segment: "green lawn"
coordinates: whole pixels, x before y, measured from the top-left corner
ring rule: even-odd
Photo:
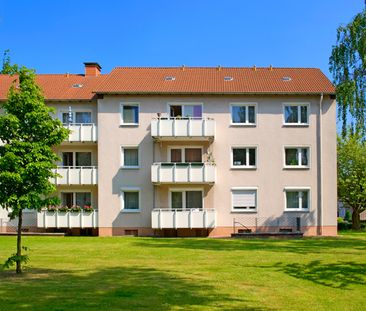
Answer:
[[[121,237],[108,238],[88,237],[24,237],[24,244],[30,248],[29,254],[31,259],[25,274],[20,277],[9,271],[0,272],[0,310],[155,310],[366,310],[366,233],[345,234],[337,238],[319,238],[296,240],[235,240],[213,239],[164,239]],[[0,241],[0,261],[3,262],[15,247],[15,238],[1,236]]]

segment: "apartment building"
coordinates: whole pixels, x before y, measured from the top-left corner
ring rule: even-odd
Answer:
[[[43,90],[48,104],[56,109],[56,116],[72,131],[68,140],[54,150],[60,155],[55,181],[58,195],[64,205],[92,205],[94,212],[28,211],[27,221],[31,230],[72,230],[77,233],[87,228],[100,236],[122,235],[155,236],[228,236],[239,231],[300,231],[307,235],[335,235],[337,206],[336,181],[336,107],[334,86],[318,68],[230,68],[218,67],[130,68],[117,67],[108,74],[101,74],[101,67],[96,63],[85,63],[85,75],[37,75],[37,81]],[[0,98],[4,101],[10,81],[8,76],[1,76]]]

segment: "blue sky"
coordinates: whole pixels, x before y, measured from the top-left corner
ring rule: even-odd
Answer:
[[[115,66],[195,66],[267,66],[271,64],[278,67],[320,67],[329,77],[328,60],[331,49],[336,39],[336,30],[339,25],[348,23],[352,17],[364,8],[364,0],[220,0],[168,0],[94,1],[90,0],[56,1],[30,1],[24,0],[12,1],[0,0],[0,51],[10,48],[12,61],[36,69],[38,73],[82,73],[84,61],[97,61],[103,66],[103,72],[108,72]]]

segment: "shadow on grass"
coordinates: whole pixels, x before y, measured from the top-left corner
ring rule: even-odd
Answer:
[[[313,253],[324,253],[329,252],[333,253],[334,249],[340,250],[344,249],[344,254],[349,250],[366,251],[366,236],[362,236],[359,238],[344,238],[340,237],[334,238],[315,238],[293,239],[286,240],[282,239],[202,239],[170,238],[138,239],[134,242],[134,245],[149,248],[170,248],[202,250],[223,251],[254,250],[259,251],[284,252],[289,252],[302,254]]]
[[[342,262],[325,264],[318,260],[305,264],[301,264],[297,263],[289,264],[278,263],[273,266],[277,271],[283,272],[293,277],[310,281],[322,285],[334,288],[347,289],[353,285],[366,285],[366,264],[362,264],[354,262]]]
[[[247,301],[236,296],[232,297],[221,293],[216,289],[208,284],[187,278],[181,278],[160,270],[136,267],[117,267],[113,268],[100,269],[88,274],[79,271],[71,272],[55,270],[30,269],[20,277],[11,272],[0,272],[0,310],[59,310],[161,310],[169,310],[176,309],[189,310],[193,309],[208,310],[248,310],[256,311],[269,309],[254,307],[255,302]]]

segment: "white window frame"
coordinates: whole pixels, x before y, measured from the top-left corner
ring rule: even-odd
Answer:
[[[200,191],[202,194],[202,209],[204,209],[204,188],[169,188],[168,199],[168,207],[171,211],[173,209],[172,206],[172,192],[181,192],[183,193],[182,198],[182,210],[187,210],[186,203],[186,192],[191,191]]]
[[[73,117],[73,122],[70,124],[92,124],[96,123],[93,120],[93,113],[92,109],[83,109],[77,108],[79,109],[73,109],[71,110]],[[91,123],[76,123],[76,112],[87,112],[91,113]],[[63,120],[62,115],[63,117],[63,113],[69,113],[69,110],[67,109],[60,109],[59,112],[59,120],[64,124],[66,124],[62,122]]]
[[[170,106],[201,106],[202,116],[201,118],[203,119],[204,117],[204,104],[201,102],[167,102],[167,111],[168,119],[174,118],[170,116]],[[182,114],[184,113],[184,107],[182,107]],[[182,115],[181,117],[182,118],[187,118]]]
[[[120,188],[120,200],[121,208],[120,212],[127,213],[137,213],[141,212],[141,188],[137,187],[124,187]],[[139,208],[140,209],[127,209],[125,208],[124,199],[124,193],[126,192],[138,192]]]
[[[73,205],[76,205],[76,193],[90,193],[91,195],[91,206],[95,209],[97,209],[95,205],[94,207],[93,193],[91,189],[87,188],[88,189],[78,189],[76,190],[72,189],[64,190],[60,190],[58,196],[60,200],[60,201],[62,205],[62,193],[73,193]]]
[[[256,146],[237,146],[237,145],[231,147],[230,152],[231,157],[230,158],[230,165],[231,169],[255,169],[257,168],[258,152],[258,147]],[[235,165],[233,164],[234,160],[233,151],[235,149],[246,149],[246,161],[247,165]],[[249,150],[247,149],[255,149],[255,165],[249,165]]]
[[[291,102],[285,102],[283,103],[282,104],[282,111],[283,125],[286,126],[303,126],[308,127],[310,124],[310,103],[306,102],[301,102],[297,103]],[[296,123],[288,123],[286,122],[285,113],[285,108],[288,106],[297,106],[298,108],[298,122]],[[302,123],[301,120],[301,106],[306,106],[307,108],[307,121],[306,123]]]
[[[233,126],[242,126],[253,127],[257,126],[257,106],[258,106],[257,102],[232,102],[234,103],[230,103],[230,125]],[[245,123],[234,123],[233,120],[232,115],[233,117],[233,107],[235,106],[244,106],[246,107],[254,106],[254,123],[249,123],[249,111],[247,107],[246,111]]]
[[[62,157],[63,153],[72,153],[73,155],[73,163],[77,164],[76,163],[76,153],[91,153],[91,166],[89,167],[94,167],[96,165],[93,165],[94,161],[94,157],[93,152],[91,149],[74,149],[72,150],[63,150],[59,151],[59,156],[61,159],[60,163],[59,161],[60,166],[62,166]],[[73,167],[77,167],[75,164]],[[67,167],[66,165],[65,167]],[[86,166],[88,167],[90,166]]]
[[[283,164],[285,169],[310,169],[311,161],[311,150],[310,146],[301,146],[297,145],[295,146],[285,145],[283,151]],[[299,165],[287,165],[286,162],[286,149],[297,149],[298,156],[300,160],[300,161]],[[308,149],[308,165],[302,165],[302,150],[300,149]]]
[[[258,209],[258,201],[259,203],[258,196],[258,187],[231,187],[230,191],[231,199],[231,213],[257,213]],[[235,190],[243,190],[256,191],[256,204],[255,209],[234,209],[233,191],[237,191]]]
[[[285,212],[310,212],[311,208],[311,188],[309,187],[305,187],[301,186],[299,187],[285,187],[283,193],[284,191],[284,208]],[[306,209],[301,208],[301,207],[298,209],[288,209],[287,206],[287,201],[286,192],[288,191],[298,191],[296,192],[307,191],[308,193],[308,208]],[[299,206],[301,206],[302,200],[301,196],[299,199]]]
[[[123,126],[139,126],[140,120],[140,103],[136,102],[121,102],[120,105],[120,125]],[[131,123],[124,122],[123,115],[123,110],[124,106],[136,106],[138,109],[138,121],[136,124],[135,122]]]
[[[202,146],[188,145],[184,145],[186,146],[168,146],[167,151],[167,155],[168,163],[171,163],[171,149],[180,149],[182,153],[182,163],[186,163],[185,160],[185,149],[201,149],[201,163],[205,162],[203,161],[204,155],[203,151],[204,151]]]
[[[125,145],[121,146],[121,169],[140,169],[140,149],[138,145]],[[138,155],[138,165],[136,166],[126,166],[124,162],[124,150],[126,149],[137,149]]]

